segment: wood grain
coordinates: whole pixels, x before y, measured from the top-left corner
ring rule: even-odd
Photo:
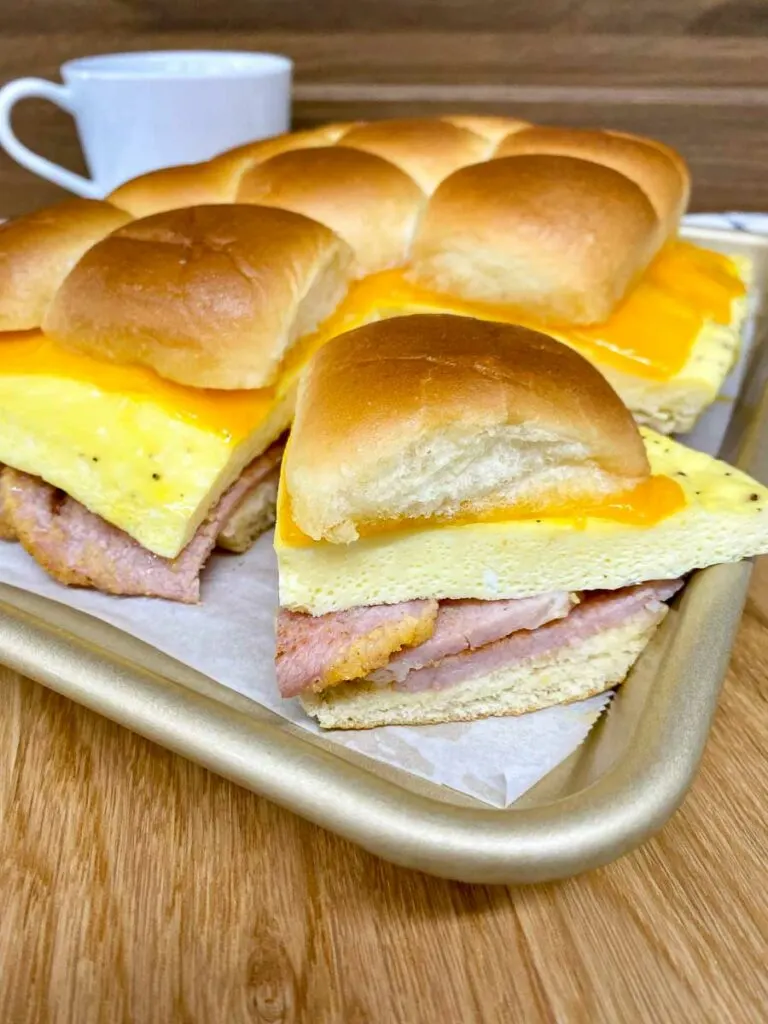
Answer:
[[[553,19],[553,31],[545,34],[537,5],[500,5],[518,13],[517,20],[493,21],[494,2],[440,5],[443,13],[404,32],[405,3],[381,4],[360,6],[344,3],[314,6],[317,18],[340,14],[342,32],[310,22],[294,27],[303,2],[278,6],[288,19],[281,23],[277,5],[253,3],[259,23],[247,19],[242,0],[213,32],[200,20],[206,5],[184,5],[191,15],[171,23],[144,16],[156,6],[169,17],[181,6],[110,0],[114,24],[94,15],[93,0],[67,5],[73,19],[62,20],[60,0],[35,0],[25,16],[0,11],[0,81],[31,74],[56,78],[62,61],[84,54],[104,51],[202,47],[276,50],[289,54],[296,62],[295,119],[298,126],[336,119],[375,118],[474,110],[513,113],[536,121],[612,127],[654,135],[678,147],[691,163],[694,178],[693,209],[768,208],[768,17],[760,22],[761,5],[735,5],[753,26],[749,34],[725,36],[726,23],[698,32],[699,20],[723,12],[726,6],[691,0],[679,5],[655,3],[632,6],[646,14],[636,33],[612,20],[610,3],[548,3],[541,8]],[[79,171],[83,168],[73,122],[50,105],[31,100],[17,108],[15,123],[19,136],[35,150]],[[18,215],[65,195],[0,154],[0,215]],[[466,33],[452,19],[458,11],[486,12]],[[369,19],[363,24],[349,14],[359,8]]]
[[[0,11],[0,30],[88,31],[97,23],[101,29],[120,27],[138,31],[175,29],[261,31],[409,31],[419,29],[437,29],[460,32],[495,29],[501,32],[620,33],[649,33],[665,35],[716,31],[719,35],[765,33],[768,28],[765,6],[754,0],[675,0],[644,0],[641,5],[632,0],[548,0],[547,4],[511,3],[506,0],[477,0],[470,4],[462,0],[390,0],[385,5],[377,0],[333,1],[319,4],[312,0],[229,0],[225,8],[216,0],[126,0],[27,0],[22,4],[5,4]]]
[[[654,841],[615,864],[563,884],[522,889],[472,887],[428,878],[389,865],[27,681],[4,672],[0,718],[0,1020],[7,1024],[276,1022],[323,1024],[454,1024],[502,1022],[756,1024],[764,1020],[768,994],[765,954],[768,931],[768,890],[765,884],[768,718],[768,559],[758,569],[716,722],[699,776],[683,809]]]

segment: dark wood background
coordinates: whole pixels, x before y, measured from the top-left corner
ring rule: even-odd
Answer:
[[[695,183],[693,206],[698,209],[768,209],[768,3],[745,0],[522,0],[155,0],[5,0],[0,6],[0,81],[28,74],[54,77],[61,62],[76,55],[114,50],[197,46],[284,51],[296,60],[295,121],[300,125],[331,119],[465,111],[507,112],[544,122],[611,126],[652,134],[677,146],[692,163]],[[48,105],[30,100],[19,108],[15,121],[20,135],[30,146],[77,170],[82,164],[71,121]],[[59,198],[58,189],[36,179],[0,153],[0,214],[17,214]]]

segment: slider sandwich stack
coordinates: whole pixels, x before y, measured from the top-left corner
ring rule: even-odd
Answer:
[[[6,538],[15,538],[59,581],[120,594],[151,595],[189,602],[198,600],[199,572],[215,543],[240,551],[272,523],[282,436],[292,420],[297,377],[316,339],[317,329],[346,293],[353,256],[347,245],[327,227],[292,212],[232,204],[181,210],[127,223],[88,249],[45,305],[41,329],[0,334],[0,463],[0,529]],[[57,255],[55,270],[65,261]]]
[[[299,212],[329,227],[351,245],[356,255],[355,282],[345,299],[346,312],[358,323],[413,312],[445,312],[529,325],[575,347],[601,369],[639,420],[663,432],[686,431],[716,395],[736,355],[751,267],[744,258],[728,257],[679,241],[676,233],[691,190],[687,167],[676,151],[654,140],[613,132],[533,126],[511,118],[461,116],[332,125],[245,145],[201,164],[155,171],[118,188],[108,202],[134,218],[200,204],[251,203]],[[0,235],[0,324],[6,304],[15,302],[13,285],[2,274],[4,239]]]
[[[677,231],[690,194],[690,178],[682,157],[662,143],[621,133],[532,126],[512,119],[467,116],[330,126],[244,147],[202,165],[157,172],[125,185],[109,198],[137,216],[189,201],[254,203],[291,209],[321,221],[362,252],[357,270],[366,275],[347,295],[349,313],[363,322],[413,312],[444,312],[529,325],[576,348],[602,370],[640,421],[664,432],[686,431],[716,395],[736,356],[751,268],[743,258],[729,258],[677,240]],[[408,244],[393,248],[371,228],[367,215],[371,187],[387,203],[395,235]]]
[[[358,729],[390,724],[424,724],[516,714],[597,694],[623,680],[669,610],[667,605],[691,570],[768,552],[768,490],[734,468],[637,425],[606,380],[581,355],[545,335],[520,327],[452,316],[414,315],[365,326],[330,341],[314,355],[300,383],[295,420],[282,466],[275,540],[279,569],[280,608],[277,625],[277,678],[283,697],[298,697],[323,728]]]
[[[290,424],[298,375],[313,351],[344,331],[407,313],[449,313],[537,328],[582,353],[608,378],[638,420],[665,432],[687,428],[714,397],[736,354],[749,266],[678,241],[674,235],[690,189],[685,164],[668,146],[618,133],[537,128],[510,118],[459,117],[331,125],[246,145],[201,164],[157,171],[121,186],[106,202],[73,201],[0,227],[0,464],[0,537],[16,538],[60,581],[116,592],[197,600],[199,570],[214,543],[242,551],[271,521],[281,437]]]

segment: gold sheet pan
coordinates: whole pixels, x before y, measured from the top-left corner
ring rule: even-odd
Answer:
[[[249,700],[118,630],[73,609],[0,584],[0,660],[25,675],[391,861],[433,874],[474,883],[525,883],[563,878],[608,862],[629,851],[662,826],[683,799],[699,763],[747,593],[752,563],[746,562],[699,571],[585,743],[573,755],[507,810],[490,809],[464,796],[349,752],[339,752]],[[768,279],[768,240],[736,232],[688,227],[684,236],[716,249],[750,254],[756,265],[756,336],[746,377],[720,454],[768,483],[768,354],[762,305]]]

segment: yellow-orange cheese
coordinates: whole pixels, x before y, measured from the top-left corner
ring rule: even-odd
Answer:
[[[355,283],[336,313],[289,353],[281,377],[293,378],[315,349],[331,337],[369,321],[406,312],[441,311],[538,327],[578,348],[595,361],[638,375],[664,379],[681,370],[706,320],[728,324],[733,301],[743,295],[746,288],[732,259],[680,241],[667,245],[638,284],[605,324],[578,328],[536,324],[514,307],[470,302],[421,289],[409,283],[402,269],[381,272]],[[0,335],[0,374],[38,374],[92,383],[100,389],[146,397],[203,428],[235,438],[246,436],[275,400],[275,389],[224,392],[185,387],[163,379],[147,368],[109,363],[62,349],[38,332]]]
[[[468,301],[422,288],[408,281],[406,269],[383,271],[355,283],[337,315],[355,323],[411,312],[443,312],[497,321],[522,324],[549,334],[578,349],[593,362],[636,376],[667,380],[682,370],[708,321],[727,325],[733,321],[733,302],[746,294],[746,287],[735,262],[727,256],[702,249],[689,243],[675,240],[660,253],[638,283],[604,324],[584,327],[538,323],[514,306]]]
[[[607,520],[637,526],[652,526],[683,508],[686,502],[685,492],[677,481],[666,475],[653,475],[630,490],[591,502],[587,501],[538,508],[532,507],[496,508],[479,513],[443,515],[430,518],[374,522],[357,525],[358,533],[363,538],[399,532],[486,523],[519,522],[527,520],[550,520],[566,521],[575,528],[584,529],[589,519]],[[285,545],[294,547],[312,545],[317,543],[302,531],[293,518],[287,488],[283,482],[279,494],[279,518],[281,539]]]

